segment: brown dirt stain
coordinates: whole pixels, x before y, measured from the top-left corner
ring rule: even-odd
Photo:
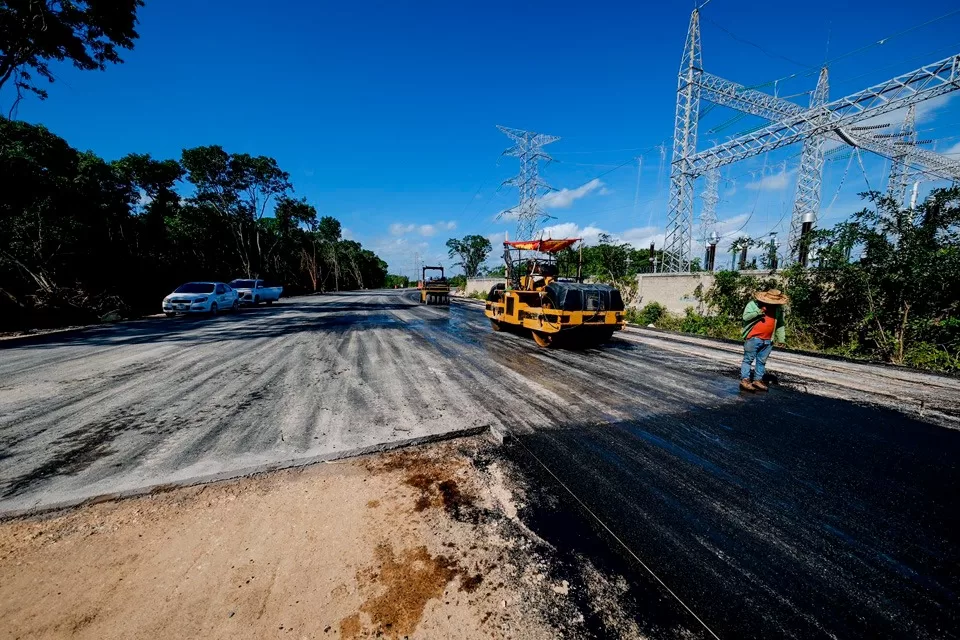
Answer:
[[[455,465],[440,463],[435,459],[413,453],[401,452],[368,467],[369,471],[380,472],[403,471],[405,484],[416,489],[420,493],[414,504],[414,512],[421,512],[433,507],[441,507],[456,520],[476,523],[479,515],[475,506],[476,497],[463,489],[456,477],[457,469]]]
[[[443,555],[431,556],[425,545],[402,551],[398,556],[391,545],[384,543],[377,546],[375,567],[359,571],[356,578],[361,587],[380,587],[360,606],[360,612],[368,614],[372,625],[371,633],[392,638],[408,637],[417,627],[428,602],[442,594],[445,587],[460,571],[455,562]],[[354,614],[340,621],[341,635],[345,638],[357,638],[362,630],[360,614]]]
[[[358,637],[362,629],[359,612],[341,620],[340,625],[340,636],[347,640],[352,640]]]

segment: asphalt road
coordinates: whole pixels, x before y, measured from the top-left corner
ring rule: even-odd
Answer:
[[[384,442],[488,425],[510,434],[503,454],[550,498],[530,501],[524,513],[541,536],[572,553],[603,555],[626,575],[645,629],[654,636],[737,637],[956,637],[960,622],[960,431],[911,418],[903,413],[785,388],[752,397],[738,394],[735,354],[731,363],[625,336],[595,350],[539,350],[528,337],[493,333],[475,306],[423,307],[400,292],[366,292],[286,300],[280,305],[217,318],[143,321],[0,347],[0,512],[255,466],[347,452]],[[939,395],[957,393],[954,381],[930,380]],[[867,387],[871,374],[856,373]]]

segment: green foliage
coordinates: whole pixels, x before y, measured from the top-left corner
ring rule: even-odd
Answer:
[[[156,311],[160,298],[183,281],[202,279],[227,281],[239,276],[264,278],[282,282],[288,292],[380,287],[386,279],[386,263],[358,243],[341,239],[340,222],[328,216],[318,220],[314,206],[292,196],[289,178],[271,158],[228,154],[217,146],[185,150],[183,164],[134,153],[109,164],[90,152],[80,153],[45,128],[0,118],[0,173],[5,179],[0,199],[0,328],[22,328],[91,322],[116,310],[124,316]],[[196,187],[193,197],[182,200],[175,189],[184,176]]]
[[[69,61],[77,68],[83,70],[103,70],[108,63],[121,63],[119,49],[132,49],[134,41],[138,36],[136,31],[137,11],[144,3],[140,0],[112,0],[108,2],[93,0],[6,0],[0,4],[0,90],[10,81],[16,93],[14,108],[25,92],[33,93],[41,99],[47,98],[47,92],[35,83],[33,73],[53,83],[55,77],[49,66],[51,61]]]
[[[394,288],[398,287],[402,288],[406,288],[410,286],[410,280],[408,276],[392,274],[388,274],[385,279],[384,284],[384,288]]]
[[[488,268],[484,270],[484,276],[490,278],[506,278],[506,269],[505,265],[500,265],[493,268]]]
[[[653,324],[658,327],[658,323],[668,315],[667,308],[662,304],[655,302],[651,302],[638,310],[630,309],[628,312],[628,321],[645,326]]]
[[[466,285],[466,281],[467,279],[465,275],[460,274],[448,278],[448,282],[452,290],[453,289],[464,289]]]
[[[913,209],[899,209],[892,200],[875,192],[864,194],[873,206],[854,214],[849,222],[818,233],[812,241],[819,265],[813,269],[795,268],[788,274],[788,291],[796,298],[794,314],[829,349],[856,343],[858,354],[897,363],[924,362],[930,368],[955,371],[960,342],[960,188],[936,189],[925,202]]]
[[[738,271],[719,271],[714,274],[714,283],[712,287],[702,294],[702,299],[713,314],[735,322],[739,322],[744,308],[751,298],[755,291],[777,288],[781,286],[774,277],[763,279],[750,275],[746,275]]]
[[[618,242],[607,234],[601,234],[597,245],[586,245],[579,249],[569,248],[558,253],[557,260],[561,275],[572,277],[576,275],[580,252],[582,252],[583,265],[582,276],[598,281],[622,283],[633,280],[638,273],[650,272],[654,269],[649,249],[635,249],[631,244]],[[662,262],[662,252],[657,251],[654,255],[660,265]]]
[[[814,233],[810,243],[817,258],[815,267],[807,268],[795,265],[781,273],[779,278],[760,278],[733,271],[717,271],[713,287],[700,295],[710,312],[706,318],[689,309],[683,318],[665,317],[656,326],[718,337],[739,337],[741,312],[754,291],[772,288],[784,289],[791,301],[786,318],[788,341],[794,347],[880,360],[948,372],[960,372],[960,188],[934,190],[929,199],[914,209],[899,209],[894,202],[878,193],[864,194],[874,206],[854,214],[850,221]],[[735,250],[749,239],[739,239],[731,249]]]
[[[487,257],[492,249],[492,245],[486,237],[478,235],[468,235],[461,239],[451,238],[446,242],[449,257],[460,259],[456,264],[462,268],[465,276],[470,279],[478,276],[480,267]]]

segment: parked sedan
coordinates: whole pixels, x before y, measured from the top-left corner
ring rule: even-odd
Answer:
[[[214,315],[223,310],[229,310],[238,311],[240,303],[237,292],[229,286],[221,282],[189,282],[179,287],[172,293],[164,298],[162,303],[163,311],[169,318],[177,314],[196,313],[207,313]]]

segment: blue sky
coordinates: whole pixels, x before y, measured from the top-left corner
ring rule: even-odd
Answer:
[[[181,148],[216,143],[229,151],[271,155],[291,174],[296,190],[323,213],[336,216],[353,237],[386,258],[394,272],[412,273],[414,258],[451,265],[443,245],[447,238],[473,232],[499,239],[513,224],[495,221],[496,214],[516,202],[516,191],[499,185],[517,171],[516,159],[499,157],[510,141],[494,128],[497,123],[561,136],[548,149],[556,160],[541,173],[558,191],[547,199],[555,236],[576,233],[591,239],[602,230],[642,247],[663,237],[677,73],[691,2],[509,3],[394,2],[364,3],[148,0],[140,15],[140,38],[124,63],[97,74],[58,65],[48,101],[24,100],[17,117],[45,125],[77,147],[112,159],[130,152],[147,152],[158,158],[179,157]],[[822,62],[867,47],[830,64],[832,99],[960,51],[960,12],[905,33],[901,32],[958,9],[955,0],[916,0],[907,11],[902,3],[808,1],[801,11],[795,3],[713,0],[702,11],[703,65],[712,73],[752,86],[798,73],[776,85],[777,93],[805,105]],[[786,234],[800,147],[791,147],[725,168],[718,213],[723,233]],[[826,165],[821,220],[829,226],[857,208],[859,190],[883,187],[888,165],[882,158],[834,153]],[[960,155],[960,97],[926,102],[919,114],[921,137],[937,140],[936,150]],[[758,124],[719,107],[701,119],[700,149]],[[637,155],[644,157],[638,181]]]

